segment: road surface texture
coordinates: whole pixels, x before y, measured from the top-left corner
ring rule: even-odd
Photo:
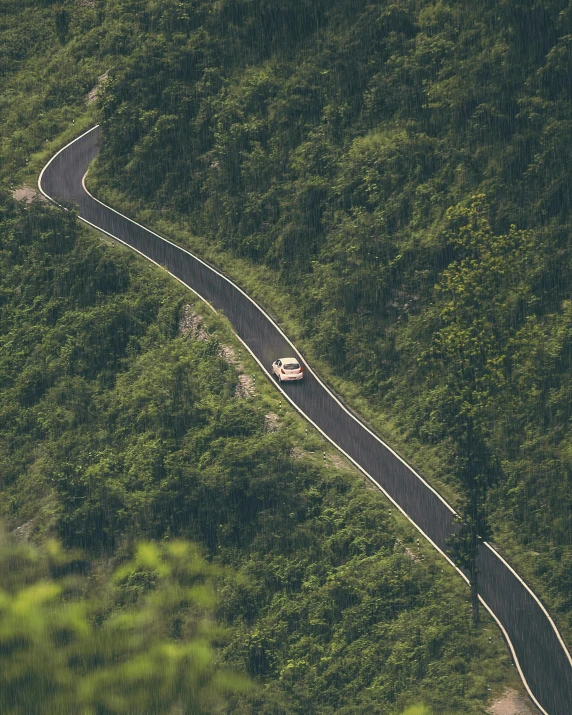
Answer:
[[[124,243],[165,268],[228,318],[237,334],[268,374],[273,359],[297,352],[276,324],[233,283],[192,255],[97,201],[84,189],[83,178],[91,162],[98,153],[99,127],[94,127],[58,153],[44,169],[39,179],[39,189],[51,200],[72,200],[78,204],[80,218]],[[488,544],[482,544],[479,556],[479,592],[482,601],[501,626],[527,690],[541,711],[549,715],[572,715],[572,660],[547,612],[526,585]],[[450,506],[414,471],[343,406],[308,368],[304,382],[287,384],[283,390],[290,401],[370,478],[441,552],[445,551],[447,537],[454,529],[454,513]]]

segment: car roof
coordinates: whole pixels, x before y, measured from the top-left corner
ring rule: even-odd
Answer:
[[[290,362],[290,361],[298,363],[299,362],[297,358],[293,357],[282,357],[284,358],[279,358],[283,363],[286,362]]]

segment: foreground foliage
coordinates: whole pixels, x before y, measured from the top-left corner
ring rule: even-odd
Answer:
[[[473,631],[462,583],[423,545],[416,545],[413,529],[390,514],[379,493],[366,489],[353,473],[322,464],[309,453],[322,445],[314,436],[305,437],[296,417],[278,417],[278,431],[268,432],[263,415],[272,407],[278,412],[274,393],[244,398],[236,395],[239,374],[220,348],[233,339],[219,320],[203,318],[201,338],[179,332],[181,311],[190,298],[183,289],[123,249],[101,244],[80,230],[74,216],[37,203],[27,209],[3,198],[1,219],[0,410],[0,515],[17,534],[41,542],[54,535],[69,549],[82,549],[83,569],[95,585],[98,573],[119,570],[110,583],[120,585],[121,597],[104,610],[112,626],[132,612],[142,627],[131,634],[141,648],[149,646],[142,667],[162,654],[174,661],[156,683],[157,693],[174,681],[173,703],[189,684],[177,679],[178,667],[194,657],[186,651],[187,611],[167,596],[175,586],[162,586],[163,560],[180,559],[193,574],[195,556],[173,540],[190,539],[200,545],[210,566],[196,567],[198,576],[216,576],[216,618],[227,630],[213,632],[217,666],[248,674],[259,686],[249,692],[230,681],[227,711],[239,713],[397,713],[422,699],[439,713],[481,713],[490,690],[510,677],[509,658],[498,633]],[[54,659],[51,678],[69,679],[68,650],[99,648],[95,630],[63,642]],[[55,583],[39,601],[46,624],[68,586]],[[151,575],[122,566],[135,552],[137,560],[155,559]],[[92,611],[89,600],[77,605],[79,631]],[[142,538],[165,542],[136,552],[133,542]],[[170,604],[168,621],[146,608],[164,608],[163,593]],[[106,704],[107,712],[121,712],[122,700]],[[125,661],[137,690],[139,671]],[[114,691],[118,670],[105,675]],[[164,651],[163,638],[181,646]],[[194,589],[189,608],[204,591]],[[208,570],[232,566],[233,573]],[[59,649],[58,640],[44,646]]]
[[[43,713],[58,715],[65,712],[98,713],[172,713],[174,707],[181,713],[196,715],[217,710],[224,702],[224,693],[249,689],[248,681],[214,667],[212,643],[216,631],[205,617],[214,602],[212,581],[218,571],[207,564],[189,544],[174,541],[162,547],[145,542],[137,546],[133,557],[104,578],[88,579],[84,573],[86,565],[79,555],[64,552],[55,541],[49,541],[44,550],[16,544],[1,533],[0,538],[0,566],[3,574],[0,594],[0,708],[7,715]],[[178,633],[176,638],[168,637],[174,631]]]

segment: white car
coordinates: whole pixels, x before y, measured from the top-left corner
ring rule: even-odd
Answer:
[[[280,382],[299,380],[303,379],[304,375],[304,368],[296,358],[290,357],[281,358],[272,363],[272,372],[275,378]]]

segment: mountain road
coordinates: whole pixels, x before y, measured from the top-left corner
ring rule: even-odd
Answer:
[[[87,192],[83,180],[90,164],[98,152],[100,128],[94,127],[65,147],[44,167],[39,179],[39,187],[42,193],[54,202],[71,200],[78,205],[80,219],[117,239],[163,267],[228,318],[238,336],[270,377],[270,364],[278,357],[295,354],[307,368],[304,381],[277,387],[296,408],[371,479],[445,557],[447,536],[456,528],[454,511],[434,489],[389,447],[385,444],[324,385],[274,321],[235,284],[200,259],[101,203]],[[478,560],[480,598],[502,629],[526,688],[540,710],[548,715],[572,715],[572,660],[552,620],[538,599],[521,579],[489,544],[482,544]]]

